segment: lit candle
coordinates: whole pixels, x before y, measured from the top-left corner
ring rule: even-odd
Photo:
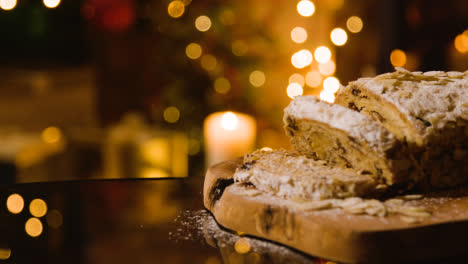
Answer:
[[[210,166],[220,162],[240,157],[254,149],[256,133],[256,124],[254,118],[245,114],[230,112],[218,112],[210,115],[205,119],[204,126],[205,147],[206,157],[206,165]]]

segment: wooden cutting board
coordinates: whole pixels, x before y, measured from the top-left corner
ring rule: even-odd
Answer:
[[[218,223],[229,229],[281,243],[312,255],[336,261],[350,263],[405,263],[432,260],[464,255],[468,255],[468,188],[459,188],[455,190],[427,194],[422,200],[414,201],[417,206],[424,206],[433,212],[431,216],[418,223],[410,224],[404,221],[397,215],[382,217],[349,214],[340,209],[306,212],[294,210],[285,205],[280,198],[264,194],[253,196],[243,194],[245,187],[233,183],[234,170],[241,164],[242,159],[238,159],[218,164],[208,169],[204,184],[204,206],[211,211]]]

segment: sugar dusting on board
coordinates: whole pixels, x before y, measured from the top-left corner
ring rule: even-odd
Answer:
[[[177,243],[184,241],[193,241],[210,245],[219,249],[222,256],[230,260],[238,259],[233,263],[298,263],[309,264],[322,263],[322,260],[314,258],[282,245],[251,237],[246,236],[241,233],[234,233],[219,226],[213,216],[207,210],[199,210],[197,211],[185,211],[175,218],[176,226],[175,231],[169,233],[169,238]]]

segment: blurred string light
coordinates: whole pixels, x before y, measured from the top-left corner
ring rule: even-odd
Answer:
[[[39,218],[44,216],[47,212],[47,205],[45,201],[41,199],[33,199],[35,200],[31,201],[29,208],[29,210],[31,214],[32,215]]]
[[[226,130],[231,131],[236,129],[238,125],[238,119],[236,115],[232,112],[227,112],[225,113],[224,113],[221,119],[221,127]]]
[[[298,83],[302,86],[304,86],[305,81],[304,77],[300,74],[299,73],[296,73],[292,74],[289,78],[289,83]]]
[[[0,248],[0,260],[6,260],[10,258],[11,254],[11,249],[9,248]]]
[[[294,97],[299,96],[303,94],[303,87],[298,83],[290,83],[287,88],[287,95],[292,99],[294,99]]]
[[[187,45],[185,52],[186,52],[186,56],[191,59],[198,59],[202,54],[202,49],[200,45],[196,43],[191,43]]]
[[[407,56],[406,56],[405,52],[399,49],[396,49],[392,51],[390,55],[390,61],[393,66],[398,67],[402,67],[406,64],[407,60]]]
[[[336,68],[335,63],[331,60],[327,61],[329,62],[324,63],[320,63],[318,67],[319,68],[319,72],[323,75],[327,76],[332,75],[335,73]]]
[[[457,35],[454,41],[454,45],[456,50],[461,53],[465,53],[468,52],[468,30],[466,30],[461,34]]]
[[[249,76],[249,80],[252,85],[256,87],[258,87],[263,86],[266,80],[266,78],[264,72],[258,70],[254,70]]]
[[[320,99],[327,102],[332,103],[335,101],[335,95],[332,93],[326,90],[322,90],[319,95]]]
[[[171,106],[169,107],[168,107],[164,110],[163,115],[164,120],[169,123],[175,123],[179,120],[180,116],[180,112],[177,107]]]
[[[185,10],[185,4],[181,1],[177,0],[169,3],[168,8],[168,13],[171,17],[175,18],[179,18],[180,17],[184,14]]]
[[[303,68],[311,64],[313,60],[313,56],[311,52],[309,50],[305,49],[304,49],[297,52],[292,55],[291,60],[292,65],[296,68]]]
[[[335,77],[327,77],[323,82],[323,86],[324,90],[333,94],[337,92],[339,90],[340,86],[340,84],[339,80]]]
[[[55,8],[60,4],[61,0],[43,0],[44,5],[48,8]]]
[[[348,18],[346,24],[349,31],[353,33],[357,33],[361,31],[363,27],[363,22],[361,18],[357,16],[352,16]]]
[[[62,138],[62,133],[60,129],[56,127],[52,126],[50,127],[48,127],[42,131],[41,136],[42,140],[47,143],[51,144],[59,142]]]
[[[320,46],[315,50],[314,55],[316,60],[320,63],[327,63],[331,58],[331,52],[329,48],[325,46]]]
[[[212,55],[208,54],[201,56],[201,67],[206,70],[208,71],[212,71],[216,69],[217,63],[217,58]]]
[[[16,0],[0,0],[0,8],[4,10],[11,10],[16,7],[17,2]]]
[[[247,44],[243,41],[241,40],[237,40],[232,43],[232,51],[234,55],[239,56],[243,56],[247,53],[248,49],[248,48]]]
[[[346,31],[341,28],[336,28],[332,30],[330,36],[332,42],[337,46],[342,46],[346,43],[348,38],[347,35]]]
[[[291,37],[292,41],[296,42],[297,43],[302,43],[306,41],[308,36],[307,31],[302,27],[295,27],[291,32]]]
[[[41,234],[43,230],[43,226],[41,222],[38,218],[34,218],[34,217],[27,220],[25,226],[25,230],[28,235],[32,237],[37,237]]]
[[[18,214],[23,210],[24,206],[24,200],[21,195],[17,194],[11,194],[7,199],[6,204],[8,211],[14,214]]]
[[[251,249],[251,247],[250,243],[247,239],[243,238],[239,238],[235,243],[234,247],[236,252],[240,254],[244,254],[248,253]]]
[[[322,82],[322,77],[320,73],[316,71],[311,71],[307,73],[305,79],[306,84],[311,87],[318,87]]]
[[[223,77],[218,77],[214,82],[214,88],[217,93],[224,94],[228,93],[231,88],[231,84],[230,84],[229,80]]]
[[[212,24],[211,19],[207,16],[203,16],[205,15],[197,17],[195,21],[195,25],[196,29],[202,32],[208,31],[210,28]]]
[[[300,15],[305,17],[309,17],[313,15],[315,11],[315,7],[314,3],[308,0],[301,0],[297,5],[297,11]]]

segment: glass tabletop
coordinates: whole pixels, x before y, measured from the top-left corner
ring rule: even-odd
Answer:
[[[195,176],[181,179],[164,179],[102,180],[1,185],[0,210],[0,259],[9,263],[196,263],[214,264],[225,263],[333,263],[334,262],[312,257],[279,244],[233,232],[220,227],[212,216],[202,205],[202,176]],[[434,263],[451,263],[451,261],[439,262]]]

